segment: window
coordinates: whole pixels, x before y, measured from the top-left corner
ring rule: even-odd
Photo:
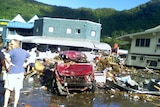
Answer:
[[[160,49],[160,39],[159,37],[157,45],[157,49]]]
[[[75,34],[80,34],[81,33],[80,29],[76,29],[75,32]]]
[[[39,27],[37,27],[36,30],[36,32],[39,32]]]
[[[11,30],[7,33],[12,34],[14,34],[12,35],[16,34],[16,30]]]
[[[3,27],[0,27],[0,32],[2,32],[3,31]]]
[[[146,39],[146,41],[145,46],[148,47],[150,46],[150,39]]]
[[[91,32],[91,36],[96,36],[96,32],[92,30]]]
[[[139,46],[140,44],[140,39],[136,39],[136,46]]]
[[[158,43],[160,43],[160,37],[158,40]]]
[[[132,61],[133,60],[136,60],[136,56],[131,56]]]
[[[147,60],[147,63],[149,63],[149,66],[157,67],[157,61]]]
[[[150,45],[150,39],[146,39],[142,38],[143,39],[138,38],[137,40],[136,38],[136,42],[135,46],[140,47],[149,47]]]
[[[50,32],[54,32],[54,28],[53,27],[49,27],[48,31]]]
[[[140,46],[142,46],[143,47],[145,43],[145,39],[141,39]]]
[[[66,32],[67,34],[71,34],[72,33],[72,29],[71,28],[67,28]]]
[[[142,57],[141,55],[140,60],[143,61],[144,59],[143,55]]]

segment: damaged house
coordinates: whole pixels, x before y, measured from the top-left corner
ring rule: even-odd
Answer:
[[[130,34],[128,34],[120,37],[117,39],[122,39],[126,41],[130,44],[130,49],[128,55],[126,64],[129,66],[145,67],[155,69],[160,69],[160,25],[158,26],[150,29],[144,30],[146,31]]]

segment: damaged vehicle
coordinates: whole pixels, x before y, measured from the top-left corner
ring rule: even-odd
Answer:
[[[89,63],[85,60],[86,58],[85,54],[82,53],[77,51],[65,51],[61,53],[60,54],[59,56],[63,62],[55,64],[55,68],[53,72],[54,77],[52,82],[52,86],[54,90],[58,92],[59,95],[68,95],[71,93],[69,92],[81,91],[79,92],[86,91],[95,91],[96,85],[93,68],[92,64]]]

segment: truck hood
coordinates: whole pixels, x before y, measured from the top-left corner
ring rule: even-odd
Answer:
[[[81,76],[88,75],[93,73],[93,69],[92,65],[87,63],[88,64],[84,63],[80,64],[79,63],[77,64],[59,64],[57,65],[57,69],[58,73],[62,76]]]

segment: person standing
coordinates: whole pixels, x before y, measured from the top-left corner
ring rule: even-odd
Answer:
[[[17,106],[19,99],[20,95],[20,91],[23,87],[23,81],[24,77],[25,69],[23,66],[24,63],[29,56],[30,58],[30,54],[25,50],[21,48],[20,47],[20,41],[14,39],[10,41],[10,44],[12,49],[8,52],[10,56],[11,61],[8,61],[9,65],[8,71],[7,74],[5,81],[5,85],[4,86],[5,90],[4,101],[4,106],[2,107],[7,107],[8,105],[9,100],[11,92],[14,91],[15,91],[14,98],[14,107],[18,107]]]
[[[27,74],[33,72],[35,67],[36,56],[36,52],[37,48],[33,48],[29,51],[30,57],[28,59],[27,64],[26,62],[27,68]],[[31,70],[31,71],[30,72],[30,70]]]
[[[4,53],[0,50],[0,74],[2,74],[2,69],[4,66],[5,70],[8,70],[5,63],[5,57]],[[2,48],[3,40],[0,36],[0,48]]]
[[[4,81],[5,80],[1,78],[4,78],[4,73],[6,69],[7,72],[7,68],[5,64],[5,56],[2,50],[1,50],[3,46],[3,40],[1,36],[0,39],[0,49],[1,47],[0,52],[0,84],[2,84],[3,86]],[[0,100],[1,98],[0,102],[0,106],[2,106],[4,98],[3,100],[3,95],[4,94],[0,93]],[[5,68],[4,70],[2,69]]]

